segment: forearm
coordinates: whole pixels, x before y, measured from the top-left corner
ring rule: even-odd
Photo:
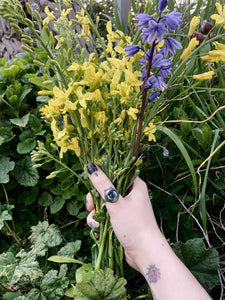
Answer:
[[[140,271],[146,279],[151,289],[154,299],[159,300],[163,299],[172,300],[210,300],[209,296],[204,289],[192,274],[178,258],[175,254],[162,234],[157,233],[157,237],[143,245],[141,250],[142,254],[138,256],[137,262],[136,262]]]

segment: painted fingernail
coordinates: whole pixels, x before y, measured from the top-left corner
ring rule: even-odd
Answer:
[[[92,223],[89,223],[90,228],[93,229],[97,226],[96,225],[94,222],[90,222]]]
[[[94,163],[91,163],[87,164],[87,170],[90,175],[97,171],[97,168],[95,164]]]

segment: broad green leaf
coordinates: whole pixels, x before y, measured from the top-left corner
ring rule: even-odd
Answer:
[[[54,299],[63,299],[64,294],[64,290],[68,287],[69,283],[69,279],[64,276],[65,272],[67,269],[68,268],[64,265],[63,264],[60,268],[60,271],[58,275],[58,272],[55,270],[50,270],[44,277],[40,286],[44,294],[49,300]],[[64,273],[63,270],[63,269],[65,269]]]
[[[19,291],[15,292],[15,291],[13,292],[8,292],[4,293],[3,297],[2,295],[2,300],[13,300],[18,299],[19,296],[22,296],[22,293]]]
[[[9,177],[8,173],[14,169],[15,163],[15,162],[9,160],[11,159],[7,157],[0,159],[0,183],[4,184],[9,182]]]
[[[39,205],[44,206],[49,206],[51,205],[53,200],[51,195],[47,192],[45,192],[47,191],[43,192],[38,200]]]
[[[39,222],[36,226],[32,226],[31,228],[32,232],[29,238],[34,245],[37,244],[42,244],[46,245],[47,248],[49,248],[57,246],[61,244],[62,240],[59,230],[55,224],[48,225],[50,224],[46,221],[42,222]]]
[[[75,201],[71,201],[73,200],[69,201],[66,203],[66,208],[69,214],[73,216],[77,216],[79,212],[79,209],[76,204],[78,203]]]
[[[205,288],[207,291],[211,291],[217,284],[219,279],[217,270],[219,262],[219,257],[218,253],[214,248],[210,248],[206,249],[205,245],[202,239],[196,238],[195,239],[189,240],[185,243],[179,242],[176,243],[173,249],[177,255],[184,263],[193,274]]]
[[[40,120],[35,115],[31,114],[29,121],[29,124],[31,128],[34,132],[39,132],[41,131],[43,126]]]
[[[193,128],[192,131],[192,133],[197,142],[201,144],[201,146],[204,146],[205,144],[202,133],[202,131],[198,126],[197,128]]]
[[[64,205],[65,203],[65,199],[61,197],[55,197],[57,198],[53,199],[53,201],[51,205],[50,206],[50,210],[51,214],[54,214],[60,211]]]
[[[48,258],[48,260],[53,262],[60,263],[72,263],[79,264],[83,265],[84,263],[81,261],[74,259],[70,257],[62,256],[52,256]]]
[[[1,144],[6,143],[13,139],[15,136],[11,130],[10,128],[6,127],[1,127],[0,130],[0,145],[3,145]]]
[[[10,119],[11,123],[17,126],[21,127],[25,127],[28,123],[30,115],[29,113],[25,115],[21,118],[18,118]]]
[[[0,255],[0,278],[2,277],[6,277],[8,282],[12,284],[18,284],[25,281],[27,282],[25,283],[29,283],[33,282],[42,276],[42,273],[39,267],[39,265],[37,261],[32,261],[27,263],[26,261],[22,262],[15,258],[12,252],[8,252]]]
[[[17,146],[17,151],[19,154],[23,154],[28,153],[35,148],[36,144],[36,142],[35,138],[28,138],[23,141],[18,143]]]
[[[76,280],[77,284],[81,283],[81,282],[86,280],[87,281],[93,277],[94,271],[93,267],[91,263],[87,264],[86,264],[82,266],[78,269],[76,271]]]
[[[11,65],[10,67],[6,68],[5,67],[2,71],[4,77],[5,76],[15,77],[20,70],[20,67],[15,65]]]
[[[33,164],[29,156],[27,156],[22,160],[17,161],[16,165],[12,173],[14,173],[13,174],[21,185],[28,186],[33,186],[37,184],[39,177],[38,172],[34,167],[33,169]]]
[[[15,207],[13,205],[3,204],[0,203],[0,231],[4,226],[4,221],[8,221],[12,220],[12,218],[9,212]]]
[[[69,289],[69,293],[73,295],[74,299],[79,300],[90,300],[92,299],[99,300],[103,299],[108,300],[117,300],[121,299],[123,300],[127,299],[126,296],[126,288],[125,290],[126,281],[124,278],[120,278],[114,277],[112,269],[108,268],[104,270],[99,270],[91,271],[90,275],[88,271],[85,277],[83,277],[81,282],[74,287],[72,291]]]
[[[74,241],[76,242],[70,242],[63,247],[58,251],[57,255],[61,256],[74,257],[75,254],[80,250],[81,246],[81,241],[79,240]]]

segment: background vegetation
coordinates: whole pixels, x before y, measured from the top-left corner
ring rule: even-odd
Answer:
[[[76,157],[72,152],[67,152],[60,160],[58,147],[54,143],[50,128],[40,117],[39,109],[50,100],[48,96],[39,96],[38,91],[51,86],[55,80],[57,64],[63,69],[83,54],[78,45],[69,53],[70,46],[77,43],[78,37],[74,34],[69,42],[62,47],[62,52],[53,50],[51,59],[43,45],[47,44],[54,49],[55,43],[51,36],[51,32],[42,30],[39,41],[37,36],[32,37],[31,43],[26,43],[28,53],[21,53],[8,62],[3,56],[0,61],[0,230],[0,299],[69,299],[68,287],[80,280],[75,274],[79,266],[76,260],[86,263],[91,263],[91,250],[92,242],[86,220],[87,213],[85,207],[86,188],[73,174],[77,171],[84,180],[85,175]],[[200,56],[205,54],[214,46],[206,35],[204,41],[185,61],[180,60],[181,50],[174,58],[174,71],[168,83],[169,88],[160,96],[161,111],[155,116],[155,123],[158,123],[157,143],[151,143],[143,155],[140,175],[148,184],[152,202],[159,225],[175,251],[209,292],[213,299],[224,299],[225,273],[224,257],[225,221],[224,199],[225,191],[225,155],[224,140],[225,132],[224,61],[211,64],[200,60]],[[185,49],[188,44],[187,34],[192,16],[201,16],[201,21],[207,20],[213,23],[210,17],[212,13],[216,13],[215,2],[199,0],[180,4],[169,1],[169,10],[175,7],[184,14],[182,29],[176,33]],[[98,28],[102,37],[106,35],[106,22],[111,18],[114,28],[122,28],[113,1],[98,2],[87,1],[87,8],[94,21],[99,14]],[[151,294],[143,278],[136,272],[126,266],[125,273],[127,293],[129,299],[152,299]],[[157,1],[131,1],[132,12],[146,12],[153,14],[156,9]],[[209,71],[210,67],[216,70],[216,76],[206,81],[196,81],[192,75]],[[39,145],[40,164],[34,168],[30,153]],[[54,255],[71,258],[71,263],[61,264],[47,260]],[[214,32],[217,36],[220,43],[224,44],[224,28],[213,28]],[[99,41],[99,37],[92,33],[91,48]],[[126,29],[129,35],[135,34],[133,20],[131,26]],[[26,24],[19,28],[29,28],[29,20]],[[66,27],[59,34],[65,33]],[[4,16],[2,8],[0,14]]]

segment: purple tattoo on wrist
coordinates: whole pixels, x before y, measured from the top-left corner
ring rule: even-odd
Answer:
[[[158,282],[159,278],[160,280],[160,269],[158,268],[154,265],[149,265],[148,269],[147,267],[147,271],[146,275],[149,283],[152,284],[150,283],[154,283]]]

